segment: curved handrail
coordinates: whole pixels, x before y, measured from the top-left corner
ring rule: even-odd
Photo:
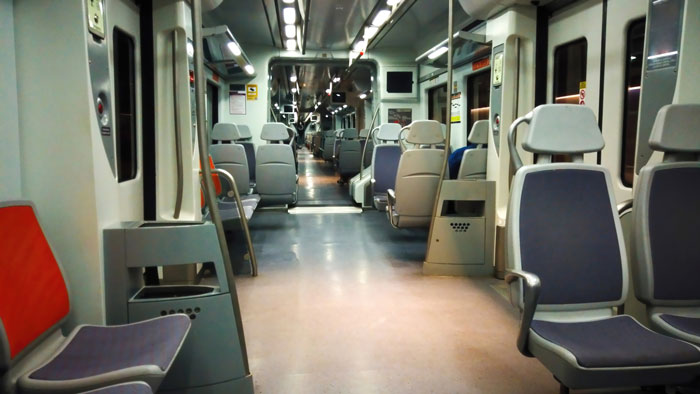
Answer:
[[[409,129],[410,128],[410,124],[406,126],[402,127],[400,131],[398,136],[397,141],[401,148],[402,153],[409,149],[408,148],[405,142],[402,141],[404,141],[403,136],[404,131]]]
[[[632,199],[628,199],[618,204],[616,208],[617,208],[618,214],[620,217],[627,213],[633,209],[633,204],[634,200]]]
[[[360,173],[361,175],[365,168],[364,165],[364,160],[366,153],[367,146],[367,142],[374,132],[374,125],[381,106],[380,105],[379,103],[378,103],[373,116],[372,120],[370,124],[370,132],[368,135],[363,148],[361,159],[361,167]]]
[[[523,165],[522,161],[517,151],[515,138],[516,136],[517,128],[521,123],[525,123],[530,124],[533,114],[529,113],[525,115],[516,119],[511,125],[509,129],[508,140],[509,151],[512,163],[513,163],[515,171],[521,168]]]

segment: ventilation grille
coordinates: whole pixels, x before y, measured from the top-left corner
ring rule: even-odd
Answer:
[[[465,232],[469,229],[470,225],[470,223],[466,222],[451,222],[450,225],[454,232]]]

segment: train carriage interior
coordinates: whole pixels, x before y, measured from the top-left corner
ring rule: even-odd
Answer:
[[[700,0],[0,0],[0,394],[490,393],[646,393],[689,394],[700,392]]]

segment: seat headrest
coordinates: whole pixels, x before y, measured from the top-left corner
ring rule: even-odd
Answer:
[[[468,136],[468,142],[475,144],[488,144],[488,140],[489,120],[479,120],[474,123],[470,132]]]
[[[240,139],[244,140],[245,139],[252,139],[252,135],[250,129],[247,125],[238,125],[238,130],[240,137]]]
[[[537,107],[527,115],[530,119],[529,131],[525,140],[522,145],[526,151],[543,154],[579,154],[601,151],[605,144],[594,114],[590,108],[582,105],[560,104],[545,104]]]
[[[323,132],[326,137],[333,137],[335,135],[335,131],[333,130],[327,130]]]
[[[698,123],[700,120],[700,104],[672,104],[661,107],[657,115],[652,130],[649,141],[650,147],[655,150],[665,152],[684,152],[689,153],[700,152],[700,135]]]
[[[401,125],[397,123],[385,123],[380,125],[378,131],[376,135],[378,140],[387,141],[396,141],[399,139],[399,135],[401,130]]]
[[[268,141],[281,141],[289,139],[289,132],[286,126],[282,123],[276,123],[267,123],[263,125],[261,133],[261,139]]]
[[[367,129],[361,129],[359,132],[359,137],[362,138],[367,138],[369,134],[369,130]]]
[[[239,129],[236,124],[230,123],[218,123],[214,125],[211,136],[213,140],[222,141],[232,141],[240,139],[241,137]]]
[[[358,133],[357,129],[353,128],[349,128],[341,131],[341,137],[345,139],[357,139],[358,137]]]
[[[439,122],[432,120],[419,120],[411,123],[408,128],[408,134],[406,137],[406,142],[413,144],[428,145],[434,145],[444,143],[444,138],[441,125]]]

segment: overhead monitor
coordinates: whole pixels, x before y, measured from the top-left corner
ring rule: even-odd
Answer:
[[[280,113],[285,114],[293,114],[295,113],[295,109],[294,105],[290,104],[283,104]]]

